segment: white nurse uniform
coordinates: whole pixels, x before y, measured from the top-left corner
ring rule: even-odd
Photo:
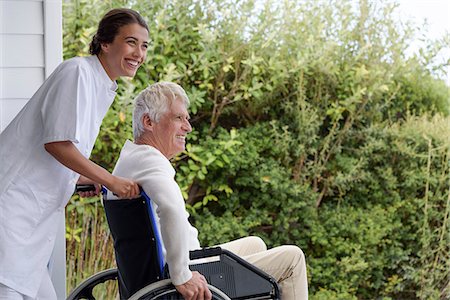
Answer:
[[[71,141],[87,159],[90,155],[102,121],[116,94],[117,84],[110,79],[96,56],[73,58],[62,63],[42,85],[16,117],[0,135],[0,283],[22,294],[33,298],[48,275],[47,268],[54,244],[59,218],[72,194],[79,175],[62,165],[43,148],[45,143],[60,141]]]

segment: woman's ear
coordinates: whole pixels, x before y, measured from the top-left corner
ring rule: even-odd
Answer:
[[[109,50],[109,44],[107,43],[101,43],[100,46],[101,44],[101,48],[102,52],[103,52],[107,53]]]

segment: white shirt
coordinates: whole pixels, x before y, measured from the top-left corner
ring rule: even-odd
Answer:
[[[110,79],[96,56],[73,58],[62,63],[43,84],[10,124],[0,135],[0,282],[25,295],[35,297],[51,255],[57,230],[59,216],[64,213],[64,208],[72,194],[79,175],[62,165],[43,148],[45,143],[59,141],[72,141],[81,153],[88,159],[94,145],[102,120],[115,97],[116,83]]]
[[[123,147],[119,158],[112,174],[123,177],[129,178],[134,180],[141,186],[152,201],[155,214],[160,231],[163,244],[163,253],[166,261],[169,267],[171,280],[174,285],[179,285],[184,283],[191,279],[192,274],[188,266],[189,262],[189,250],[200,249],[200,244],[198,240],[198,231],[189,223],[188,219],[189,215],[185,208],[185,203],[180,189],[174,178],[175,172],[170,162],[160,151],[153,147],[148,145],[137,145],[127,140]]]

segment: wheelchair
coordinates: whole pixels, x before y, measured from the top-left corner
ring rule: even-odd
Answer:
[[[172,284],[170,280],[170,271],[164,263],[160,235],[153,212],[150,198],[143,191],[138,199],[106,200],[106,194],[104,190],[103,204],[109,227],[113,238],[117,268],[103,271],[93,275],[76,287],[68,296],[66,300],[75,300],[82,299],[95,300],[93,293],[94,288],[109,281],[117,281],[120,299],[138,300],[163,299],[183,299]],[[190,259],[194,264],[189,266],[192,271],[197,271],[205,277],[214,299],[220,300],[269,299],[280,299],[280,292],[277,282],[270,276],[233,253],[219,247],[190,251]],[[201,263],[194,263],[197,259]]]

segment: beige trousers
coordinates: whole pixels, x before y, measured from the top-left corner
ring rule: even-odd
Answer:
[[[253,236],[246,237],[220,245],[224,249],[228,250],[240,256],[244,259],[262,270],[276,279],[281,289],[281,296],[283,300],[304,300],[308,299],[308,292],[305,257],[303,252],[299,247],[291,245],[284,245],[267,250],[267,246],[261,238]]]

